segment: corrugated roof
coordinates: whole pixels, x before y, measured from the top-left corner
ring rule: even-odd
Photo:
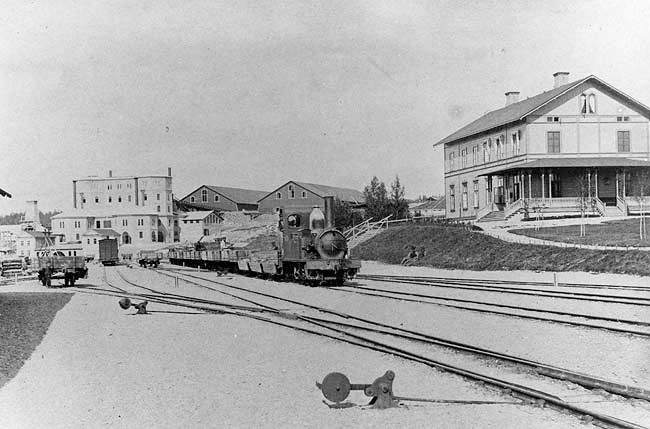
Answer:
[[[629,96],[623,93],[595,76],[591,75],[584,78],[558,87],[494,111],[488,113],[434,144],[433,147],[443,144],[448,143],[490,130],[514,122],[519,121],[561,95],[579,85],[589,80],[594,80],[603,85],[610,90],[627,99],[650,117],[650,109],[646,106]]]
[[[210,210],[206,211],[195,211],[185,212],[179,213],[179,216],[183,218],[185,220],[202,220],[214,212],[213,210]]]
[[[320,197],[331,196],[335,197],[343,201],[359,203],[364,203],[364,198],[363,193],[357,190],[346,188],[336,187],[327,185],[315,184],[303,182],[291,181],[294,183],[320,196]]]
[[[537,168],[581,168],[604,167],[650,167],[650,162],[645,160],[617,157],[573,157],[569,158],[542,158],[514,165],[498,166],[482,172],[480,176],[492,175],[507,171],[514,170]]]
[[[94,229],[90,229],[85,233],[81,235],[84,236],[97,235],[104,236],[115,237],[119,237],[120,235],[118,232],[112,229],[104,228],[96,228]]]
[[[219,186],[205,185],[205,186],[213,191],[222,195],[236,203],[253,204],[257,204],[257,201],[264,197],[269,192],[265,191],[254,190],[239,188],[235,188]]]

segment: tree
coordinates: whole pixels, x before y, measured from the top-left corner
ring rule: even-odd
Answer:
[[[408,217],[408,204],[404,198],[405,192],[405,188],[401,184],[397,174],[395,180],[391,185],[391,192],[389,202],[393,219],[402,219]]]
[[[379,220],[391,214],[391,209],[389,203],[385,184],[379,180],[375,175],[369,185],[364,188],[364,196],[366,204],[366,218],[372,218],[376,220]]]
[[[349,228],[361,222],[362,220],[362,216],[360,212],[353,210],[349,203],[342,201],[335,197],[333,209],[334,217],[334,226],[340,230],[344,230]]]

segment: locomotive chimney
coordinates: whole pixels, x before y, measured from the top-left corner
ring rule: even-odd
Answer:
[[[331,196],[324,197],[325,220],[325,229],[330,229],[334,228],[334,215],[333,211],[334,207],[334,198],[335,197]]]
[[[112,170],[109,170],[108,175],[109,178],[113,178],[112,177],[113,173],[112,175]]]

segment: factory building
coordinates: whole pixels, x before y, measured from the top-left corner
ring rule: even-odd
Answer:
[[[350,204],[352,208],[359,208],[363,206],[364,202],[363,193],[353,189],[336,187],[332,186],[293,181],[289,181],[276,189],[264,195],[259,201],[259,211],[262,213],[272,213],[277,212],[281,209],[285,211],[292,209],[298,210],[305,209],[309,209],[317,206],[324,210],[324,197],[331,196],[343,202]]]

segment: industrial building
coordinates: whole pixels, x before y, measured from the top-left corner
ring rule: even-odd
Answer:
[[[363,206],[364,202],[363,193],[353,189],[336,187],[332,186],[293,181],[290,181],[263,196],[259,201],[259,211],[262,213],[272,213],[280,211],[280,209],[286,210],[293,209],[307,209],[317,206],[324,210],[324,198],[327,196],[332,196],[341,201],[350,204],[354,209]]]

